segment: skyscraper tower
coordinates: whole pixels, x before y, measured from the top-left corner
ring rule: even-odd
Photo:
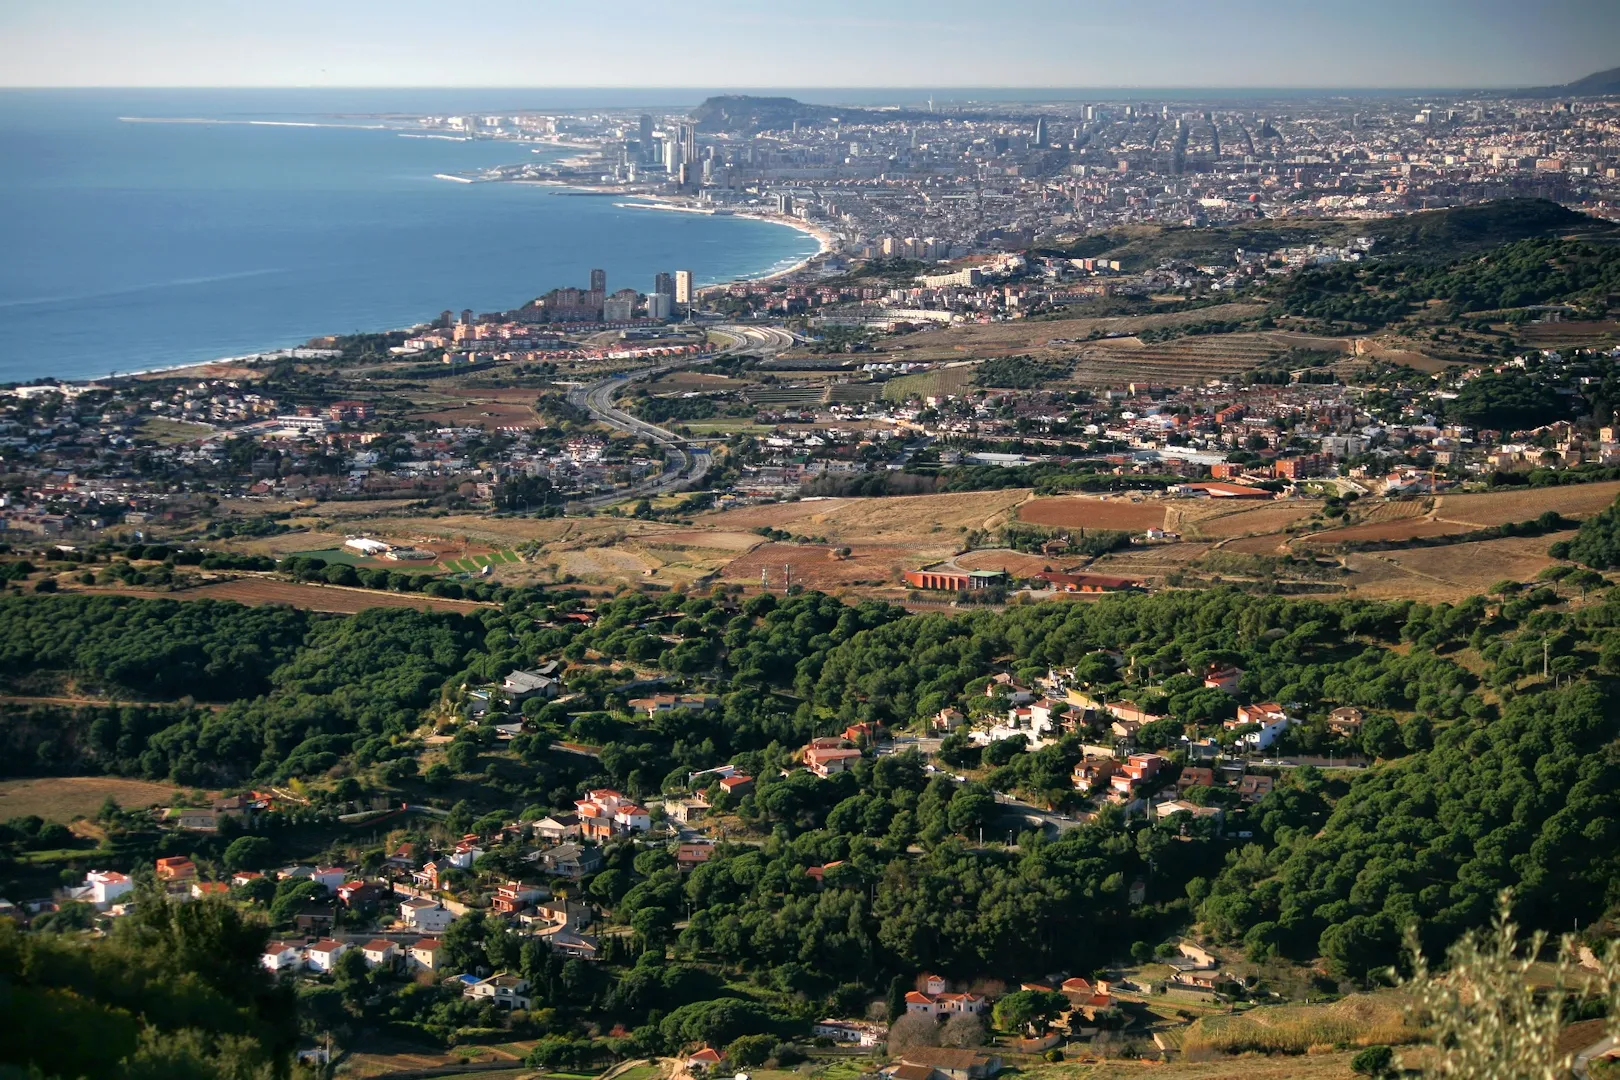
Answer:
[[[698,161],[696,124],[682,124],[681,129],[681,135],[683,151],[683,162],[694,162]]]
[[[1046,119],[1043,117],[1037,119],[1034,131],[1034,145],[1037,147],[1045,147],[1047,144],[1047,134]]]
[[[590,290],[595,293],[606,294],[606,272],[602,269],[592,269],[590,273]]]
[[[694,299],[694,283],[693,272],[689,270],[677,270],[674,277],[675,297],[675,304],[682,306],[690,306]]]
[[[673,297],[675,289],[673,276],[667,272],[660,272],[655,275],[653,293]]]
[[[639,138],[643,162],[651,160],[652,152],[653,121],[650,115],[642,114],[639,118]]]

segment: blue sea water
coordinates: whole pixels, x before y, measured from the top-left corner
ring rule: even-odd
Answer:
[[[46,377],[81,378],[195,362],[295,345],[317,335],[394,328],[432,319],[442,310],[511,308],[557,285],[586,286],[593,266],[607,270],[609,287],[650,291],[655,272],[691,268],[701,283],[758,275],[814,253],[817,242],[799,231],[765,222],[621,208],[610,198],[564,196],[552,188],[502,183],[460,184],[433,175],[537,158],[519,144],[405,137],[395,132],[331,126],[266,126],[245,120],[365,124],[360,114],[567,107],[525,92],[485,91],[479,101],[460,100],[466,91],[0,91],[0,383]],[[130,116],[227,120],[233,123],[129,123]]]

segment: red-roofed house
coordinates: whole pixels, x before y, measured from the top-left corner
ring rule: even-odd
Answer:
[[[855,765],[862,757],[861,751],[853,748],[811,746],[804,751],[804,764],[809,771],[822,778],[847,771]]]
[[[685,1063],[687,1071],[697,1073],[706,1073],[719,1065],[722,1060],[721,1055],[712,1048],[705,1046],[687,1057]]]
[[[374,968],[390,964],[400,957],[400,953],[393,941],[378,938],[370,941],[360,946],[363,955],[368,968]]]
[[[650,816],[647,810],[634,803],[614,789],[596,789],[590,791],[585,799],[576,801],[576,809],[579,819],[581,836],[590,839],[606,839],[614,836],[650,830]]]

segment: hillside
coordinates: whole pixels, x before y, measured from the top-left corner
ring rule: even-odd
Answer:
[[[755,131],[791,129],[795,122],[816,124],[842,120],[849,123],[883,123],[913,118],[919,114],[894,110],[878,110],[811,104],[786,97],[763,97],[747,95],[724,95],[707,98],[690,114],[701,131],[746,133]]]
[[[1589,231],[1609,231],[1609,225],[1545,199],[1517,198],[1415,214],[1368,223],[1361,231],[1378,239],[1377,254],[1398,254],[1431,259],[1448,259],[1522,240]]]
[[[1229,262],[1237,250],[1268,250],[1311,243],[1341,244],[1356,236],[1371,236],[1379,241],[1374,253],[1444,261],[1516,241],[1572,233],[1613,231],[1609,225],[1545,199],[1520,198],[1418,213],[1374,221],[1322,219],[1269,220],[1209,228],[1174,226],[1136,226],[1086,237],[1054,250],[1071,257],[1099,257],[1119,260],[1126,271],[1141,271],[1168,260],[1198,262]]]
[[[1606,96],[1620,93],[1620,66],[1591,74],[1563,85],[1528,88],[1515,92],[1514,97],[1555,97]]]

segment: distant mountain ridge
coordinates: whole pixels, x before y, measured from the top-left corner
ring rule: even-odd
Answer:
[[[1542,97],[1620,96],[1620,66],[1591,74],[1561,86],[1527,88],[1515,92],[1515,96]]]
[[[837,120],[852,123],[882,123],[928,117],[930,113],[895,109],[871,109],[810,104],[787,97],[766,97],[746,95],[724,95],[707,98],[690,115],[702,132],[748,133],[766,130],[791,130],[795,122],[819,124]]]

